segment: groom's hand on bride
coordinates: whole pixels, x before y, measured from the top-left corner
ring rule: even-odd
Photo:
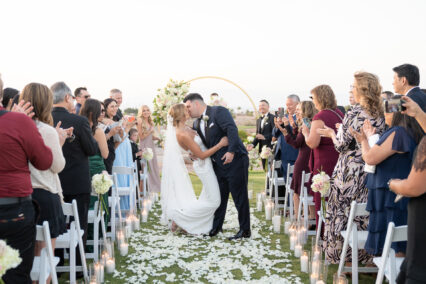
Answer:
[[[223,164],[224,165],[228,164],[232,162],[234,157],[234,153],[228,152],[226,152],[222,158],[222,160],[225,160]]]

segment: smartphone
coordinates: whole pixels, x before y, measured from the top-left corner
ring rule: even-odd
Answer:
[[[284,110],[284,108],[283,107],[279,107],[278,110],[278,116],[279,118],[283,118],[285,113]]]
[[[406,109],[406,107],[402,106],[403,100],[400,99],[402,98],[394,98],[396,99],[385,100],[384,103],[384,109],[386,113],[392,113],[396,112],[405,111]]]
[[[303,123],[308,127],[309,130],[311,127],[311,123],[310,119],[306,118],[304,118],[302,119]]]

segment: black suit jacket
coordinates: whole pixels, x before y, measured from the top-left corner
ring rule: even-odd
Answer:
[[[61,127],[65,129],[71,127],[75,128],[73,132],[75,137],[74,141],[70,142],[66,141],[62,148],[66,163],[65,167],[59,175],[64,195],[70,195],[87,193],[91,193],[91,182],[89,170],[89,164],[88,157],[96,154],[98,146],[94,138],[87,118],[69,113],[65,108],[59,107],[55,107],[52,112],[55,127],[60,120],[62,122]]]
[[[209,118],[206,124],[204,122],[206,136],[203,135],[199,125],[201,120],[197,119],[194,123],[194,127],[208,149],[219,143],[223,136],[228,136],[229,145],[218,150],[212,157],[213,162],[221,168],[227,168],[232,164],[223,165],[224,160],[220,160],[226,152],[231,152],[235,154],[233,159],[237,159],[242,156],[247,154],[245,147],[238,135],[238,129],[229,110],[221,106],[207,106],[206,114]]]
[[[256,134],[262,134],[265,138],[265,140],[260,140],[256,138],[254,140],[252,143],[255,148],[259,143],[259,154],[264,146],[271,147],[272,136],[273,137],[272,133],[274,126],[274,117],[275,116],[270,113],[267,114],[268,118],[262,129],[261,125],[263,118],[261,117],[257,119],[256,124]]]
[[[417,103],[423,111],[424,112],[426,112],[426,94],[421,91],[419,87],[416,87],[407,93],[408,98],[409,97]]]

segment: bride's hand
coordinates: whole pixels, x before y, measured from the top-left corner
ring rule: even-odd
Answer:
[[[224,138],[223,136],[219,143],[219,146],[224,147],[229,145],[229,142],[227,137],[225,136]]]

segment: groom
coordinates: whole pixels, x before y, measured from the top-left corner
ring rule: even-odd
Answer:
[[[221,106],[206,106],[201,95],[197,93],[190,93],[184,98],[184,102],[192,118],[197,118],[194,124],[194,128],[207,148],[211,148],[219,142],[222,137],[227,136],[230,146],[222,148],[211,157],[215,173],[217,177],[220,189],[221,197],[221,203],[214,216],[213,227],[209,235],[212,237],[221,232],[225,217],[229,194],[231,193],[236,207],[238,211],[238,216],[240,227],[239,232],[234,236],[229,238],[229,240],[244,238],[248,238],[251,236],[248,194],[247,190],[249,161],[246,150],[238,135],[238,130],[234,121],[229,111],[225,108]]]

